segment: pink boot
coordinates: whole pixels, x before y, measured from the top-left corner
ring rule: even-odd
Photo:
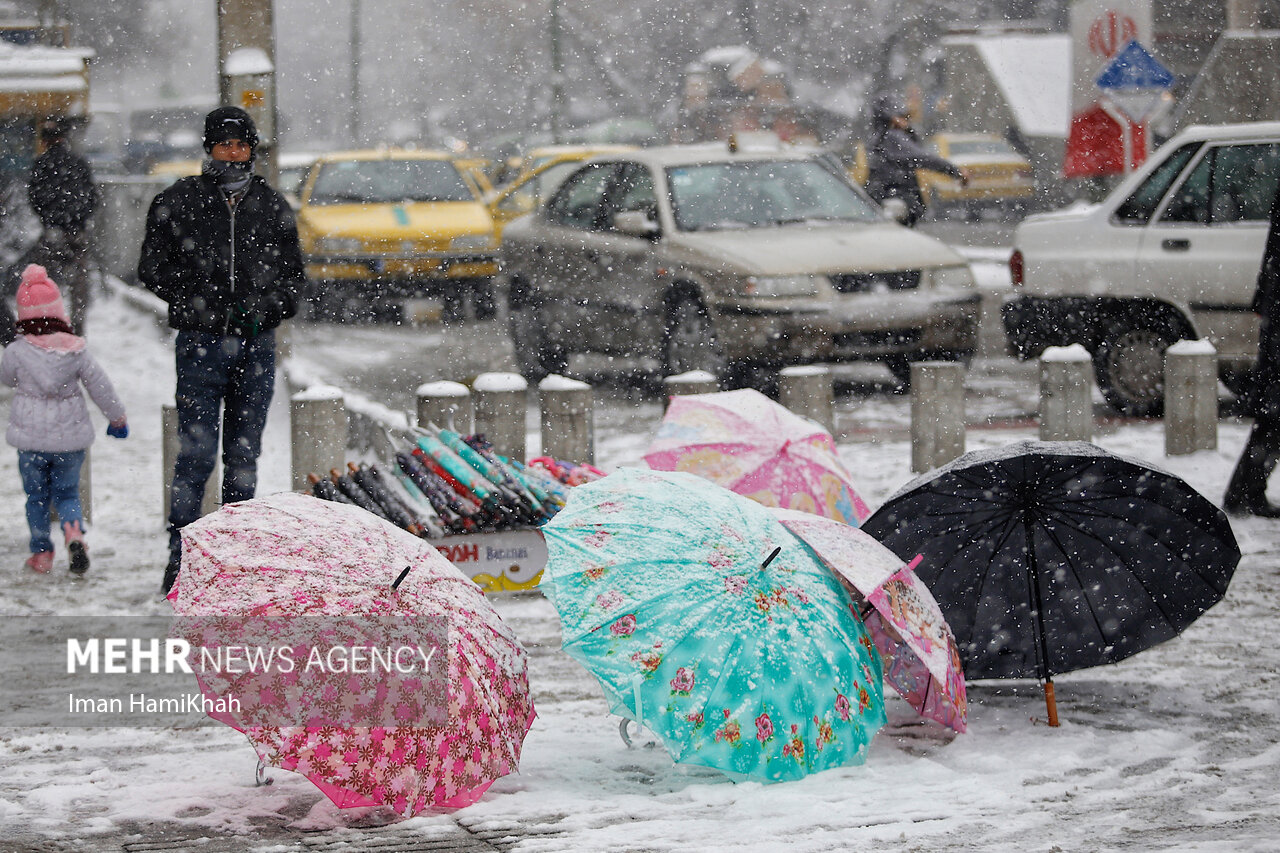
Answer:
[[[69,555],[69,568],[72,573],[83,574],[89,567],[89,560],[86,546],[83,540],[83,533],[80,522],[64,522],[62,526]]]
[[[43,574],[47,573],[51,570],[54,557],[54,551],[33,553],[24,563],[25,566],[35,572]]]

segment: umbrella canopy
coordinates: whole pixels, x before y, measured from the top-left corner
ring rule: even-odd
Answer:
[[[1181,479],[1136,460],[1119,457],[1084,442],[1020,442],[995,450],[973,452],[916,479],[891,496],[862,528],[895,552],[924,555],[918,573],[936,597],[958,641],[965,674],[969,679],[1037,677],[1051,682],[1051,675],[1118,661],[1177,635],[1223,596],[1241,554],[1225,514]]]
[[[964,679],[957,644],[936,601],[913,570],[921,560],[917,556],[909,565],[866,532],[834,520],[794,511],[773,510],[785,527],[811,547],[853,595],[866,627],[885,665],[885,680],[921,714],[959,732],[966,732],[967,704]]]
[[[832,435],[812,420],[798,416],[755,390],[743,390],[673,397],[655,439],[643,458],[654,470],[691,472],[768,506],[793,509],[833,518],[857,526],[871,513],[853,486],[850,475],[839,460]]]
[[[736,779],[789,780],[828,768],[861,762],[871,737],[884,723],[880,662],[846,592],[811,550],[781,526],[765,508],[694,475],[625,469],[574,489],[564,509],[543,529],[550,552],[541,587],[560,613],[564,649],[597,677],[614,712],[640,722],[658,734],[676,761],[711,766]]]
[[[215,718],[244,732],[265,763],[304,774],[340,807],[386,805],[407,816],[433,806],[459,806],[475,801],[496,778],[514,770],[534,714],[528,688],[525,651],[477,587],[425,541],[354,506],[288,493],[228,505],[183,529],[182,573],[170,597],[176,610],[172,633],[192,645],[196,674]]]

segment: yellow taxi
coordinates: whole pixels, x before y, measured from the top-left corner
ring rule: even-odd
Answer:
[[[461,319],[469,296],[477,320],[494,315],[493,280],[498,271],[494,224],[474,184],[449,152],[408,149],[382,149],[325,154],[316,159],[301,189],[298,226],[310,288],[312,313],[336,319],[355,319],[399,307],[398,296],[439,296],[446,319]]]
[[[966,186],[954,178],[937,172],[921,170],[918,175],[924,200],[928,205],[978,207],[982,205],[1020,207],[1035,194],[1035,182],[1031,163],[1007,141],[999,136],[991,134],[943,132],[930,137],[927,142],[935,153],[969,172],[970,179]]]
[[[201,175],[202,160],[195,158],[183,158],[185,159],[167,160],[157,162],[148,169],[147,174],[150,177],[164,180],[171,183],[183,177]]]
[[[533,211],[578,164],[597,155],[622,153],[636,149],[634,145],[569,145],[547,146],[531,149],[521,161],[522,165],[515,177],[485,195],[485,200],[494,223],[496,238],[500,243],[502,228],[510,221]]]

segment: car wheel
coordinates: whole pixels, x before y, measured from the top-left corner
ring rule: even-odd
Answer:
[[[543,309],[539,301],[521,292],[518,298],[513,298],[509,304],[509,332],[519,373],[533,384],[551,374],[559,374],[567,371],[568,355],[563,347],[551,344],[547,339],[546,326],[542,316]],[[513,297],[520,284],[513,282]]]
[[[684,296],[673,304],[669,310],[662,354],[665,375],[672,376],[698,370],[706,371],[719,378],[726,373],[726,361],[717,341],[710,318],[705,308],[696,297]]]
[[[1138,417],[1159,417],[1164,410],[1164,350],[1180,337],[1166,321],[1139,317],[1121,319],[1111,324],[1097,347],[1093,357],[1095,376],[1103,396],[1114,409],[1122,414]]]
[[[1225,387],[1238,399],[1245,399],[1253,390],[1254,384],[1253,380],[1254,374],[1252,369],[1229,369],[1221,371],[1220,378]]]
[[[480,278],[475,281],[472,300],[474,315],[477,320],[486,320],[493,319],[496,314],[493,280],[489,278]]]

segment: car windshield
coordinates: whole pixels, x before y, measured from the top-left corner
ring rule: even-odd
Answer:
[[[997,139],[979,139],[975,140],[951,140],[948,149],[950,156],[991,156],[995,155],[1016,158],[1020,156],[1007,142]]]
[[[666,170],[677,228],[684,231],[739,229],[840,221],[873,222],[880,218],[878,211],[851,186],[820,163],[810,160],[757,160],[752,161],[711,163],[673,167]]]
[[[419,159],[388,159],[384,160],[351,160],[324,164],[314,184],[309,201],[314,204],[474,201],[474,195],[452,162],[445,160]]]

